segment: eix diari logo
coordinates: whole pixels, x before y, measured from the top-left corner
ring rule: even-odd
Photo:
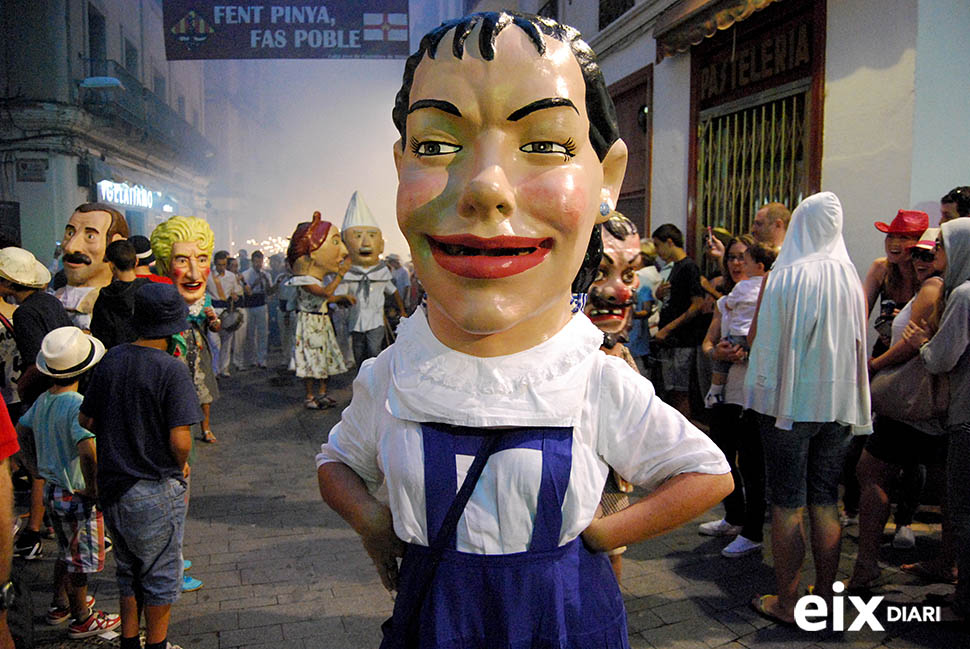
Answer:
[[[845,591],[845,585],[841,582],[834,582],[832,589],[835,594],[832,598],[830,611],[828,601],[817,595],[807,595],[800,598],[796,604],[794,614],[796,625],[803,631],[820,631],[826,628],[828,619],[831,615],[831,629],[835,631],[858,631],[866,627],[874,631],[884,631],[884,627],[875,614],[884,599],[883,595],[867,598],[851,595],[844,597],[839,595]],[[887,622],[940,622],[940,608],[936,606],[900,605],[887,605],[885,609]],[[858,613],[846,630],[845,625],[846,601]]]

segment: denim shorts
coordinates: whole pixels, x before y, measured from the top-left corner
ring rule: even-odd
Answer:
[[[93,501],[74,494],[68,490],[48,482],[45,489],[47,505],[58,543],[59,553],[58,558],[66,564],[68,573],[99,573],[104,567],[104,524],[102,512],[98,509]]]
[[[660,349],[660,356],[664,389],[668,391],[689,392],[691,370],[695,364],[696,352],[696,347],[668,347]]]
[[[173,477],[159,481],[145,480],[138,481],[115,502],[104,505],[104,518],[111,532],[114,543],[119,590],[122,597],[136,595],[136,591],[144,596],[144,605],[159,606],[174,603],[181,592],[182,580],[182,545],[186,512],[185,485]]]
[[[773,505],[784,508],[795,509],[806,505],[828,506],[837,504],[839,481],[852,435],[849,427],[835,422],[795,422],[791,431],[781,430],[774,427],[774,419],[761,415],[760,419],[766,469],[767,500]]]

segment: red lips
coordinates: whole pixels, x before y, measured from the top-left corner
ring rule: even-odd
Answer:
[[[475,279],[495,279],[507,277],[521,273],[539,264],[551,250],[552,238],[530,238],[504,235],[488,238],[467,234],[458,235],[436,236],[427,235],[434,259],[442,268],[459,276]]]

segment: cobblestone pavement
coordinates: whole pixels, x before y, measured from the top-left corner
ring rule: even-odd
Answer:
[[[302,409],[302,386],[292,379],[282,385],[272,370],[251,370],[221,381],[222,397],[213,407],[213,429],[220,440],[215,445],[196,444],[184,555],[194,563],[191,574],[205,581],[204,589],[184,594],[173,610],[169,639],[187,649],[330,649],[376,648],[380,643],[380,624],[390,613],[394,601],[383,589],[354,532],[320,502],[312,457],[339,416],[339,409],[312,411]],[[720,507],[675,532],[630,548],[624,559],[623,589],[628,611],[632,648],[773,648],[794,649],[842,646],[864,649],[951,648],[970,647],[970,634],[953,623],[885,623],[886,631],[808,633],[771,624],[757,616],[747,604],[757,594],[773,592],[769,552],[731,561],[718,555],[725,541],[698,536],[695,523],[721,517]],[[876,594],[896,603],[920,603],[928,593],[947,593],[950,587],[924,584],[894,568],[903,562],[932,554],[939,546],[938,516],[929,512],[918,526],[917,551],[885,551],[886,570]],[[43,612],[50,601],[50,580],[56,543],[45,540],[45,558],[24,566],[34,593],[35,612]],[[64,629],[53,629],[38,618],[36,626],[39,648],[116,646],[117,640],[64,641]],[[113,562],[110,553],[106,570],[92,579],[90,589],[103,609],[118,611]],[[343,407],[350,399],[350,376],[344,375],[331,381],[331,393]],[[843,545],[842,572],[850,570],[856,551],[855,528],[849,527]],[[855,617],[846,602],[846,626]],[[810,565],[802,584],[812,583]]]

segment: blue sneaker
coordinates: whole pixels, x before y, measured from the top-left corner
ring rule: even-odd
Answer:
[[[203,582],[198,579],[185,575],[183,576],[182,591],[185,592],[190,592],[198,590],[203,587]]]
[[[190,560],[183,560],[183,571],[186,571],[192,568],[192,561]]]

